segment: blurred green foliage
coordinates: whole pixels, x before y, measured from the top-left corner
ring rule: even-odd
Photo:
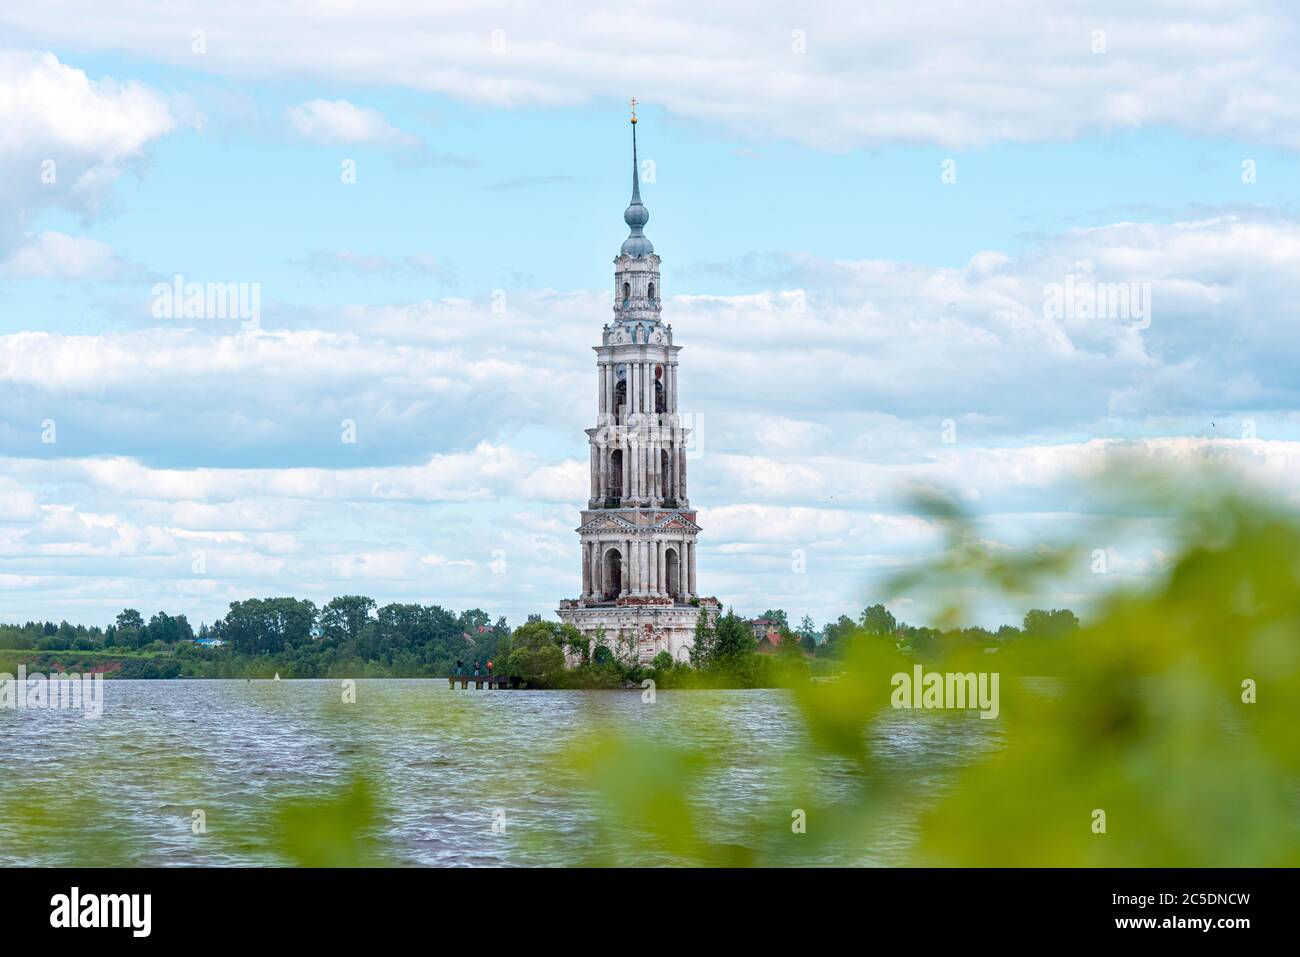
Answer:
[[[926,671],[967,673],[998,671],[1002,678],[996,745],[973,752],[910,822],[898,822],[895,811],[919,786],[881,757],[893,717],[920,724],[981,722],[973,711],[893,711],[890,678],[918,662],[889,637],[861,629],[846,643],[840,673],[833,683],[800,683],[792,688],[808,738],[807,755],[788,762],[780,798],[758,808],[732,808],[723,816],[691,798],[700,789],[699,754],[607,733],[573,746],[567,764],[583,770],[610,818],[627,828],[596,857],[605,864],[634,863],[654,850],[671,849],[677,862],[708,865],[719,860],[709,836],[743,821],[740,843],[755,864],[795,864],[827,860],[870,861],[884,820],[914,832],[903,860],[923,866],[1293,866],[1300,862],[1300,529],[1295,514],[1255,497],[1202,487],[1191,490],[1135,479],[1120,498],[1147,496],[1174,520],[1175,553],[1153,587],[1113,591],[1082,628],[1046,629],[992,655],[976,644],[951,641],[927,650]],[[949,596],[948,615],[961,617],[964,598],[988,589],[1024,596],[1077,564],[1077,547],[1017,553],[991,548],[969,520],[947,502],[931,499],[921,507],[948,530],[949,546],[940,560],[895,582],[900,592],[924,586]],[[832,795],[808,786],[808,766],[821,758],[849,764],[852,786]],[[674,798],[647,810],[647,791],[630,784],[640,761],[656,770],[652,793]],[[791,820],[803,813],[803,833]]]
[[[270,816],[274,830],[271,841],[292,864],[307,867],[341,867],[378,866],[384,863],[376,836],[384,816],[379,811],[371,786],[364,777],[358,776],[336,794],[310,799],[282,799],[275,805]]]

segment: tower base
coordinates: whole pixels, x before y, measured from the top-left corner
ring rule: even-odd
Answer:
[[[622,599],[619,604],[612,602],[589,604],[579,601],[563,601],[557,615],[561,621],[574,627],[592,642],[592,655],[598,643],[603,643],[617,659],[630,663],[634,660],[641,665],[649,665],[659,652],[668,652],[675,661],[689,662],[699,616],[704,613],[716,619],[717,603],[709,599],[702,599],[700,605],[634,603],[634,599]],[[577,658],[569,661],[570,668],[578,663]]]

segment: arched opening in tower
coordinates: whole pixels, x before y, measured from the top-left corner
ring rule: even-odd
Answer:
[[[681,581],[680,570],[680,561],[677,549],[671,547],[666,550],[666,565],[668,592],[675,600],[680,597],[682,590],[680,585]]]
[[[605,554],[604,558],[605,566],[603,580],[604,585],[603,598],[608,599],[617,599],[622,589],[622,557],[620,551],[616,548],[610,548]]]
[[[648,286],[648,298],[653,302],[655,298],[655,286],[652,281]]]
[[[655,371],[655,409],[657,413],[662,413],[666,412],[666,392],[662,378],[663,374],[663,366],[657,365]]]
[[[661,466],[657,478],[661,485],[659,492],[660,497],[666,499],[671,498],[673,494],[670,471],[670,456],[667,450],[660,450],[660,460]]]
[[[609,496],[620,500],[623,496],[623,453],[621,449],[615,449],[610,453],[609,472]]]
[[[627,304],[630,299],[630,291],[631,293],[630,283],[624,281],[622,289],[622,298],[625,305]]]
[[[618,413],[617,420],[620,422],[624,421],[626,413],[624,411],[627,404],[627,383],[626,379],[620,379],[617,383],[615,389],[615,408]]]

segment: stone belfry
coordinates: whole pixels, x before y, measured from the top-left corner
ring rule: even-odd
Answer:
[[[650,216],[640,197],[636,148],[636,100],[632,100],[632,198],[623,216],[630,230],[615,261],[613,322],[604,326],[600,345],[594,347],[597,368],[596,425],[587,431],[590,448],[590,494],[578,531],[581,544],[581,596],[561,603],[558,616],[618,656],[648,662],[662,650],[679,660],[687,659],[699,614],[716,615],[717,600],[698,597],[695,546],[700,529],[688,498],[686,445],[691,430],[683,428],[678,399],[678,351],[671,326],[661,321],[660,259],[643,230]]]

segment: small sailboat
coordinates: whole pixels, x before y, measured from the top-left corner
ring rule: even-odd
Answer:
[[[274,676],[273,680],[277,682],[281,680],[278,672],[276,672]]]

